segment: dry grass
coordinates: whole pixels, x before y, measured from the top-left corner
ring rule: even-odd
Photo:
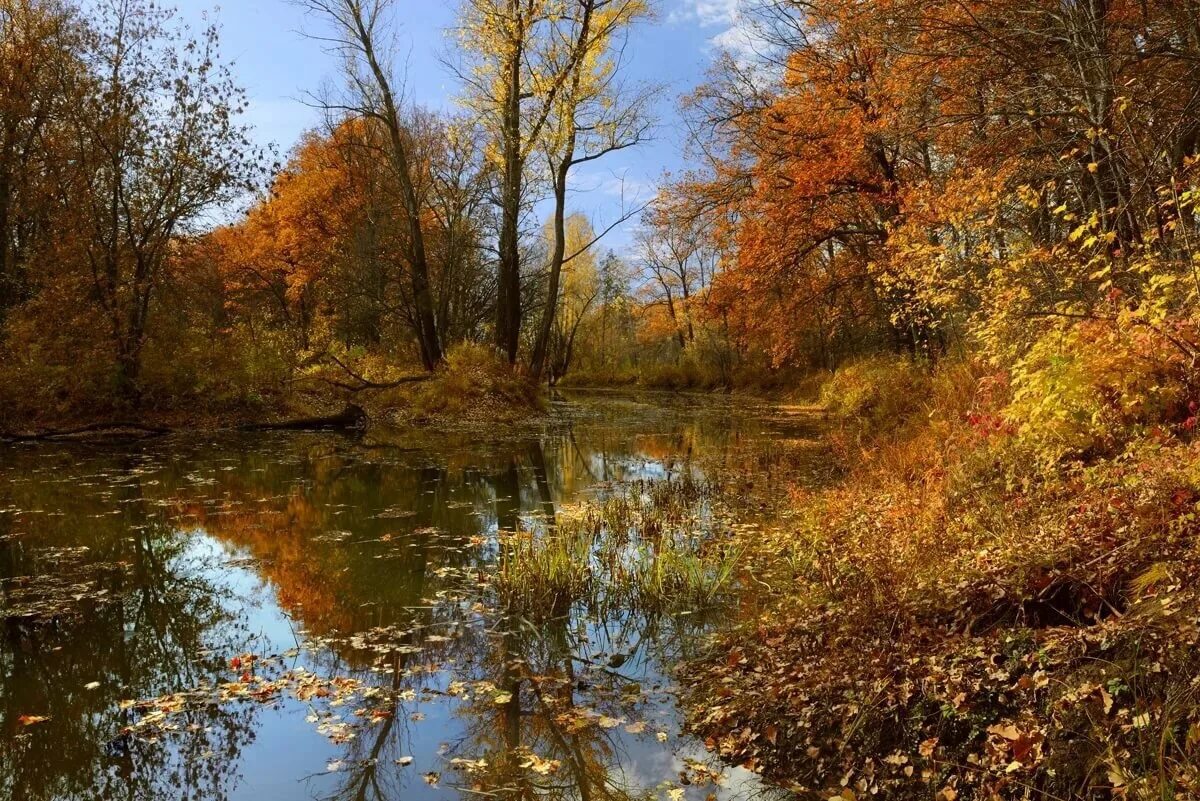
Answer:
[[[454,429],[520,422],[541,415],[545,410],[545,400],[538,388],[519,368],[509,365],[490,346],[474,343],[456,345],[448,354],[445,361],[430,381],[388,391],[375,400],[379,415],[395,423],[424,425],[439,428]]]

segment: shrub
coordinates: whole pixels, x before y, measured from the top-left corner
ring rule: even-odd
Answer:
[[[417,385],[415,389],[401,397],[391,396],[392,405],[407,406],[418,419],[426,420],[441,419],[447,422],[491,421],[517,419],[541,410],[544,402],[538,388],[524,373],[510,365],[490,346],[468,342],[454,345],[447,354],[445,361],[430,381]]]
[[[884,433],[895,429],[929,408],[932,388],[931,376],[927,365],[901,356],[879,356],[855,362],[840,369],[826,382],[821,391],[821,403],[836,421],[876,433]]]
[[[1088,321],[1043,334],[1013,372],[1014,398],[1004,415],[1041,462],[1054,463],[1069,458],[1089,458],[1115,453],[1126,443],[1155,425],[1182,421],[1188,414],[1190,368],[1182,355],[1151,329],[1134,327],[1126,330],[1107,321]]]

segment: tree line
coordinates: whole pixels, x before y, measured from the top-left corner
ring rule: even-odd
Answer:
[[[577,318],[573,297],[594,282],[594,252],[603,234],[567,206],[577,168],[643,142],[651,131],[650,88],[626,80],[623,49],[629,30],[651,16],[643,0],[469,0],[460,9],[447,66],[460,79],[460,112],[436,113],[412,104],[392,46],[403,19],[391,0],[303,0],[311,45],[333,54],[343,70],[330,89],[309,96],[325,121],[298,144],[283,165],[272,165],[240,119],[247,102],[220,50],[216,27],[196,33],[178,22],[175,11],[148,0],[2,0],[0,12],[0,314],[6,384],[26,413],[165,405],[243,403],[273,392],[315,367],[337,364],[354,376],[415,365],[434,371],[455,342],[490,341],[506,361],[536,381],[561,372]]]
[[[664,178],[650,201],[597,226],[570,207],[581,168],[651,138],[656,88],[630,79],[625,51],[630,32],[655,16],[646,0],[463,0],[450,36],[445,68],[458,79],[457,111],[436,113],[413,104],[391,47],[404,18],[390,0],[303,0],[311,42],[335,55],[342,75],[308,100],[325,119],[277,166],[240,121],[246,102],[212,28],[193,33],[152,0],[0,0],[0,370],[14,417],[145,406],[268,404],[314,373],[367,387],[409,370],[436,370],[458,342],[486,343],[530,381],[627,382],[704,387],[760,383],[795,372],[830,369],[867,353],[896,352],[935,361],[955,352],[980,352],[1009,366],[1020,364],[1046,335],[1084,322],[1149,332],[1189,360],[1200,346],[1189,317],[1200,289],[1195,270],[1197,152],[1200,147],[1200,11],[1193,2],[1044,4],[1035,0],[961,2],[746,0],[740,14],[748,47],[716,58],[707,79],[682,102],[692,170]],[[637,215],[633,242],[621,255],[597,253],[604,233]]]

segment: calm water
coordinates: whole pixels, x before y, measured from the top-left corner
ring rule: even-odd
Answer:
[[[561,797],[581,799],[741,799],[766,792],[750,773],[720,765],[681,732],[670,667],[701,647],[704,634],[731,610],[695,610],[650,616],[619,609],[590,614],[582,604],[565,616],[535,623],[503,613],[486,588],[497,555],[497,532],[543,526],[570,505],[639,482],[666,481],[760,458],[811,434],[779,411],[724,401],[641,400],[616,396],[580,396],[557,405],[565,421],[507,438],[396,436],[387,444],[329,434],[182,436],[141,443],[16,446],[0,451],[0,608],[5,628],[0,650],[0,799],[368,799]]]

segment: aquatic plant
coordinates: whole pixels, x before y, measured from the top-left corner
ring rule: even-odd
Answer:
[[[595,610],[619,608],[657,611],[691,609],[715,604],[735,583],[738,552],[728,544],[728,527],[712,513],[707,503],[712,488],[687,474],[675,480],[637,482],[620,487],[609,496],[561,511],[556,521],[540,529],[505,535],[495,582],[498,595],[509,609],[528,616],[558,616],[577,603]]]

